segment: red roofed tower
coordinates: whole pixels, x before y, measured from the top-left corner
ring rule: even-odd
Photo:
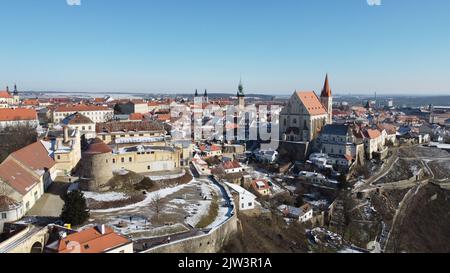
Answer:
[[[326,110],[328,114],[328,122],[326,123],[331,124],[332,122],[332,95],[330,86],[329,84],[328,75],[327,73],[325,80],[324,86],[321,93],[320,99],[322,104]]]

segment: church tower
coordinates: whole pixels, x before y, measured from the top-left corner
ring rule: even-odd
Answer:
[[[320,100],[321,102],[328,114],[328,122],[326,123],[331,124],[332,122],[332,103],[333,105],[332,98],[332,94],[328,79],[328,75],[327,73],[325,80],[324,86],[321,93]]]
[[[209,103],[208,95],[207,90],[208,89],[205,89],[203,98],[203,102],[205,103]]]
[[[14,86],[13,96],[14,104],[19,104],[20,99],[19,96],[19,95],[16,84]]]
[[[237,95],[239,108],[243,109],[244,107],[245,109],[245,95],[243,91],[242,79],[241,81],[240,79],[240,83],[239,83]]]

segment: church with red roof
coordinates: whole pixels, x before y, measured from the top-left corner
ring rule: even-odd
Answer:
[[[289,100],[287,104],[280,113],[280,132],[281,140],[295,142],[307,142],[311,141],[317,137],[322,127],[332,123],[332,95],[327,74],[325,81],[320,97],[313,91],[295,91]]]

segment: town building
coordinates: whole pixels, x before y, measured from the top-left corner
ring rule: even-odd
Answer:
[[[12,94],[11,93],[8,86],[7,86],[5,91],[0,91],[0,108],[8,108],[12,106],[18,105],[20,101],[19,95],[17,90],[17,86],[15,84],[14,89],[14,90]]]
[[[67,127],[73,130],[78,130],[80,133],[82,137],[83,135],[86,139],[95,138],[96,136],[96,124],[89,118],[77,112],[63,119],[61,122],[62,125]]]
[[[352,129],[350,125],[342,124],[329,124],[322,128],[318,142],[321,152],[326,154],[329,156],[328,163],[332,164],[340,169],[348,169],[359,157],[360,163],[364,158],[364,147],[362,142],[354,137]]]
[[[16,221],[22,218],[23,214],[23,212],[22,203],[20,203],[13,199],[5,195],[1,195],[2,193],[0,189],[0,235],[3,231],[4,223],[8,223]]]
[[[109,145],[116,145],[117,148],[131,146],[138,144],[161,146],[165,146],[167,138],[166,136],[167,132],[164,127],[160,122],[147,120],[145,121],[136,122],[130,121],[126,122],[112,121],[96,124],[96,136]]]
[[[246,211],[255,209],[256,201],[256,196],[242,187],[236,184],[226,182],[225,184],[227,185],[230,190],[231,188],[231,192],[234,198],[236,206],[239,211]]]
[[[84,230],[68,234],[64,231],[60,231],[60,238],[47,244],[45,248],[45,253],[133,253],[133,242],[128,238],[118,234],[110,227],[103,225],[99,225],[99,226],[88,228]]]
[[[279,206],[278,209],[283,213],[284,217],[289,218],[295,219],[300,222],[303,223],[310,221],[313,217],[313,209],[311,205],[307,204],[304,205],[298,208],[296,207],[284,205]]]
[[[17,108],[13,109],[9,108],[0,108],[0,129],[8,126],[27,125],[34,127],[37,127],[39,124],[37,113],[35,109]]]
[[[254,191],[255,191],[262,196],[267,196],[271,195],[271,188],[269,184],[266,180],[262,179],[257,179],[253,180],[251,185]]]
[[[112,119],[114,114],[113,109],[103,106],[91,105],[80,104],[76,105],[72,105],[60,106],[53,110],[53,123],[59,123],[67,117],[76,113],[79,113],[87,117],[96,123],[102,122],[106,122]]]

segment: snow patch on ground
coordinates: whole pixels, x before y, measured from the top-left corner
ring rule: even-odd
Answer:
[[[128,196],[126,194],[117,192],[99,193],[93,192],[89,192],[85,191],[87,192],[83,192],[85,198],[88,199],[92,199],[96,201],[102,202],[113,201],[123,200],[128,198]]]

